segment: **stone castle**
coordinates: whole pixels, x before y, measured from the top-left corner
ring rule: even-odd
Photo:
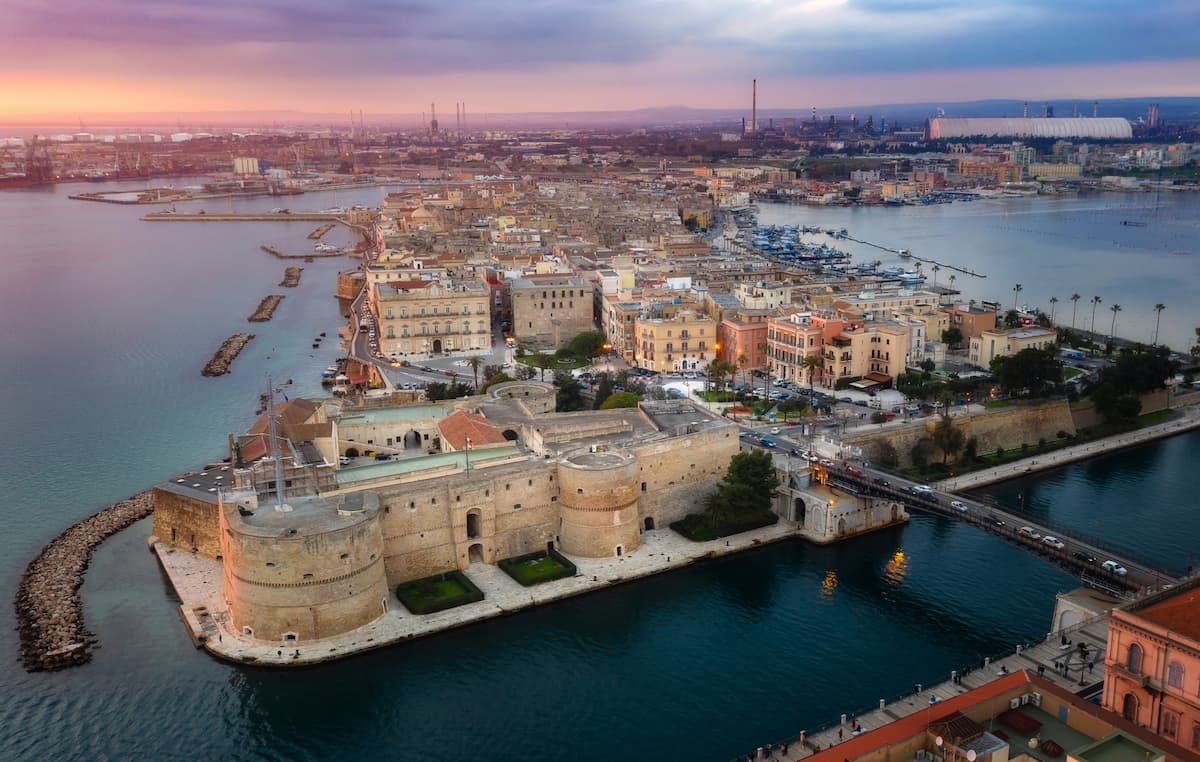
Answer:
[[[246,435],[230,439],[231,460],[156,486],[153,543],[220,561],[226,630],[267,642],[307,642],[350,632],[384,615],[394,605],[389,591],[401,582],[550,548],[584,558],[619,557],[638,548],[642,532],[665,526],[697,509],[722,476],[739,446],[737,427],[686,401],[646,401],[634,409],[554,414],[554,387],[534,382],[513,382],[495,387],[485,396],[426,405],[350,407],[336,401],[293,400],[276,406],[283,490],[279,495],[265,416]],[[362,457],[371,451],[390,456],[388,461]],[[358,465],[340,466],[347,455]]]

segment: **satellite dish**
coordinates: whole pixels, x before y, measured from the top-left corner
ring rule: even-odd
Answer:
[[[935,738],[935,744],[940,747],[943,745],[943,739],[940,735]]]
[[[973,750],[968,750],[966,757],[969,762],[975,762],[977,755],[976,751],[972,749]]]

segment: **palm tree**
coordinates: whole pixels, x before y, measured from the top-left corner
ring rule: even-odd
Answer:
[[[1077,304],[1081,297],[1079,293],[1073,293],[1070,299],[1073,303],[1072,320],[1071,325],[1071,329],[1073,333],[1075,326]]]
[[[478,356],[473,356],[468,360],[468,364],[471,368],[474,376],[474,387],[477,392],[479,388],[478,377],[478,371],[483,362],[482,358]]]
[[[1095,313],[1097,305],[1103,300],[1096,294],[1091,300],[1092,306],[1091,328],[1090,333],[1091,334],[1090,339],[1094,348],[1095,343],[1094,339],[1095,335]]]
[[[823,357],[818,353],[813,355],[807,355],[802,362],[802,367],[807,368],[810,391],[809,400],[810,398],[810,405],[813,397],[814,378],[815,374],[818,369],[823,369],[824,363]]]
[[[1114,303],[1110,308],[1113,314],[1112,324],[1110,330],[1110,339],[1115,340],[1115,327],[1117,319],[1117,315],[1122,309],[1119,304]]]
[[[952,273],[949,277],[950,287],[953,290],[956,279],[956,275]]]
[[[761,342],[757,348],[764,354],[764,360],[763,369],[766,375],[765,387],[769,390],[770,386],[772,367],[770,361],[770,346],[768,342]]]
[[[1154,345],[1157,346],[1157,341],[1159,333],[1159,324],[1161,317],[1161,312],[1167,308],[1165,304],[1159,303],[1154,306],[1154,310],[1156,311],[1156,324],[1154,338]]]
[[[1059,300],[1056,296],[1052,296],[1049,300],[1051,307],[1050,323],[1053,327],[1055,313],[1056,309],[1056,305]]]
[[[939,265],[935,264],[931,267],[933,273],[934,281],[933,285],[936,289],[937,285],[937,274],[941,269]]]
[[[1018,283],[1013,287],[1014,295],[1014,301],[1013,308],[1015,311],[1017,304],[1017,299],[1020,293],[1023,289],[1022,284]]]
[[[744,353],[740,353],[737,358],[737,362],[742,372],[743,388],[746,383],[746,372],[749,361],[749,358]]]

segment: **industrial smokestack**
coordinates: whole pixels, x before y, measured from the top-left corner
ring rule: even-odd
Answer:
[[[1093,118],[1097,118],[1098,116],[1098,100],[1096,100],[1093,104]]]
[[[750,128],[752,132],[757,132],[757,119],[756,114],[757,92],[757,81],[755,78],[752,82],[752,112]]]
[[[1029,114],[1028,107],[1028,103],[1026,100],[1023,105],[1023,116],[1024,118],[1028,118]]]

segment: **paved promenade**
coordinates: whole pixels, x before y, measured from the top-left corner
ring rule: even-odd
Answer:
[[[1053,468],[1173,435],[1200,427],[1200,407],[1192,405],[1176,409],[1182,417],[1156,425],[1098,440],[1028,457],[1008,464],[966,474],[938,482],[936,489],[949,492],[967,490],[1021,476],[1025,474]]]
[[[494,565],[476,563],[466,570],[467,576],[484,592],[486,600],[427,615],[412,615],[393,597],[390,610],[376,621],[344,636],[285,644],[251,639],[231,629],[221,589],[221,563],[158,543],[153,548],[181,600],[181,611],[194,639],[213,654],[226,660],[275,666],[313,664],[513,613],[525,608],[608,588],[614,585],[798,536],[796,525],[781,519],[776,525],[705,543],[695,543],[666,528],[642,533],[640,547],[620,558],[594,559],[571,557],[579,574],[525,589]]]

